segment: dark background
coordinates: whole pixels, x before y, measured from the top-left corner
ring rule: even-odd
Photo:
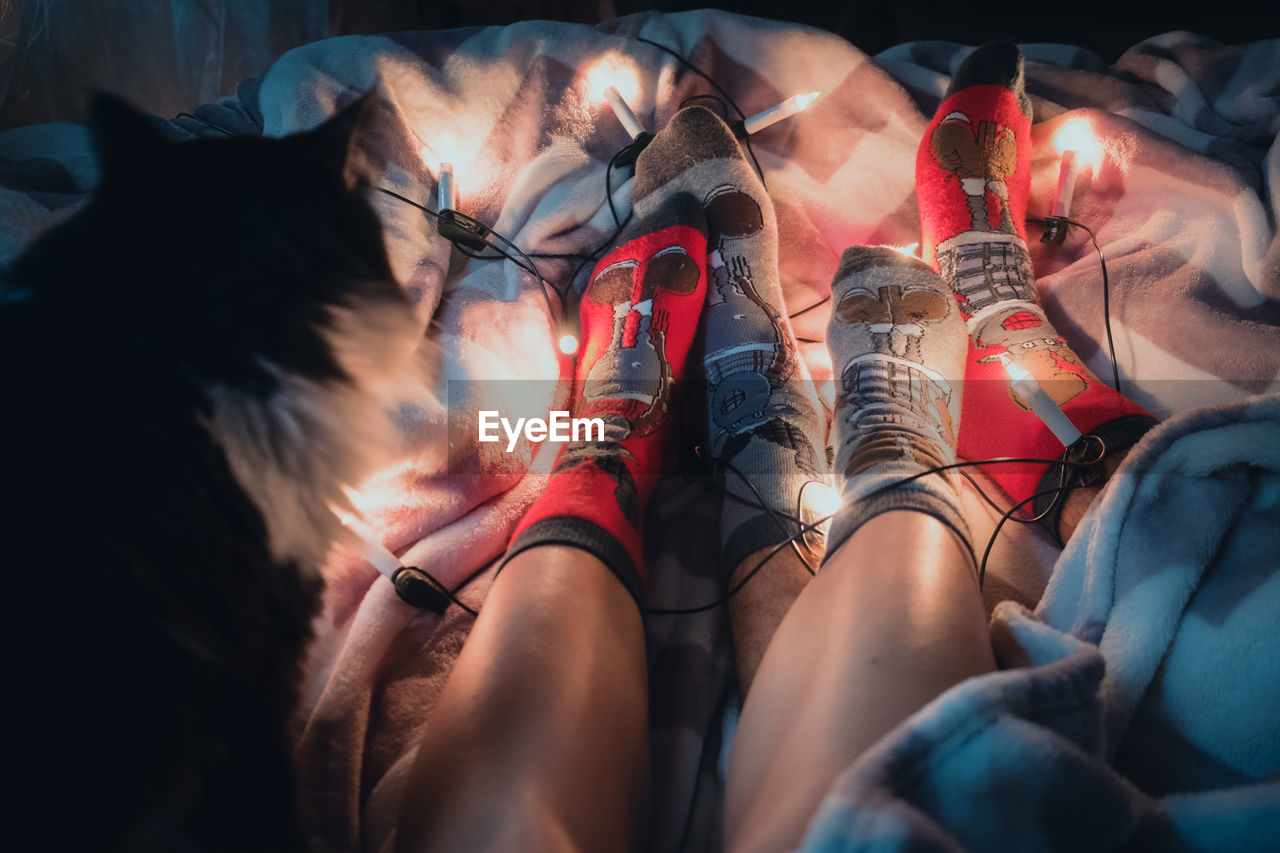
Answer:
[[[681,11],[712,6],[739,13],[806,24],[837,33],[870,54],[907,40],[941,40],[972,44],[993,40],[1064,43],[1087,47],[1111,62],[1130,46],[1150,36],[1173,30],[1188,30],[1228,43],[1249,42],[1280,35],[1280,2],[1244,2],[1240,0],[1208,0],[1194,5],[1181,0],[1101,3],[1024,0],[1016,4],[974,0],[940,0],[825,2],[751,0],[722,4],[657,0],[543,0],[539,2],[504,0],[332,0],[330,21],[337,33],[371,33],[396,29],[440,29],[476,25],[503,24],[537,18],[588,23],[645,10]]]
[[[329,36],[508,24],[523,20],[543,19],[589,24],[645,10],[671,12],[703,8],[705,3],[676,0],[258,0],[254,4],[236,0],[0,0],[0,129],[58,120],[83,121],[92,91],[106,90],[123,96],[148,112],[168,118],[233,92],[238,82],[262,74],[274,59],[287,49]],[[993,39],[1070,44],[1090,49],[1111,63],[1126,49],[1150,36],[1181,28],[1228,44],[1280,37],[1280,0],[1209,0],[1194,6],[1141,0],[1102,5],[1041,0],[1013,4],[976,0],[858,0],[842,3],[748,0],[720,6],[730,11],[806,24],[836,33],[872,55],[906,41],[939,40],[976,45]]]

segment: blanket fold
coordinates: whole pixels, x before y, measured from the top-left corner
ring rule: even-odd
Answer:
[[[1280,641],[1274,629],[1280,595],[1280,394],[1172,419],[1140,441],[1065,550],[1036,612],[1008,601],[996,607],[990,632],[1002,671],[969,679],[940,696],[889,734],[838,778],[812,824],[802,849],[1203,850],[1261,849],[1280,840]]]

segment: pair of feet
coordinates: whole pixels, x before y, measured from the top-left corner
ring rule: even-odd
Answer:
[[[816,510],[805,508],[829,482],[824,418],[785,313],[778,273],[776,224],[771,202],[726,125],[710,111],[695,107],[680,111],[638,158],[632,197],[639,224],[594,270],[581,306],[583,348],[577,365],[576,416],[605,420],[605,441],[566,445],[547,490],[519,524],[508,556],[539,544],[568,544],[595,554],[643,602],[642,515],[661,467],[675,387],[683,378],[698,326],[704,324],[708,446],[724,475],[726,492],[721,534],[724,564],[733,567],[754,551],[782,542],[815,520]],[[924,262],[884,249],[853,247],[844,253],[833,282],[828,342],[838,382],[832,433],[842,500],[826,544],[829,555],[865,521],[891,509],[910,509],[933,515],[969,542],[955,477],[919,475],[956,460],[1002,456],[1052,460],[1064,449],[1009,384],[1009,364],[1034,375],[1081,432],[1097,434],[1113,449],[1128,446],[1155,422],[1138,407],[1098,381],[1071,351],[1037,305],[1025,230],[1030,154],[1030,103],[1023,89],[1021,54],[1010,45],[989,45],[974,52],[960,68],[919,149],[916,178],[924,243]],[[1015,501],[1056,494],[1061,467],[1037,463],[996,465],[990,474]]]

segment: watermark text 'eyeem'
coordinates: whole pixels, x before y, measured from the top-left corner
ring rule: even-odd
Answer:
[[[507,436],[506,452],[513,452],[521,435],[531,442],[549,441],[556,442],[583,441],[604,441],[605,423],[602,418],[572,418],[569,411],[550,411],[546,420],[537,417],[527,418],[517,418],[514,424],[499,412],[492,410],[483,410],[478,413],[478,440],[483,443],[501,441],[499,430]]]

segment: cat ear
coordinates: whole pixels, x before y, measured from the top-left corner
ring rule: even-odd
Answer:
[[[370,90],[342,109],[334,116],[308,134],[306,143],[326,171],[340,174],[347,189],[353,189],[367,177],[367,168],[364,157],[355,143],[356,131],[370,118],[377,104],[376,90]]]
[[[148,116],[139,111],[124,100],[114,95],[97,94],[91,103],[89,127],[102,174],[125,173],[148,162],[156,149],[165,144],[164,138]]]

